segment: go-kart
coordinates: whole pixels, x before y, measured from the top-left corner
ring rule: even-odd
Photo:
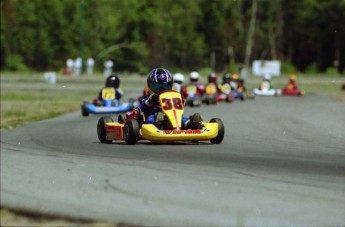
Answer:
[[[287,96],[302,96],[306,93],[304,92],[306,91],[298,89],[297,85],[295,88],[293,85],[289,84],[282,90],[282,95]]]
[[[81,105],[81,112],[82,116],[89,116],[89,114],[103,114],[120,113],[124,113],[132,109],[133,109],[133,107],[138,105],[137,101],[132,100],[134,99],[130,99],[129,102],[125,102],[121,103],[118,99],[115,99],[115,89],[113,88],[103,88],[101,92],[102,97],[102,101],[98,101],[97,99],[92,100],[88,102],[83,102]]]
[[[306,93],[305,92],[304,90],[282,90],[282,93],[280,93],[284,96],[302,96]]]
[[[254,87],[253,92],[255,95],[268,96],[279,96],[281,95],[281,91],[280,89],[276,89],[270,88],[270,83],[266,81],[264,81],[263,83],[262,81],[260,88],[255,88]]]
[[[253,100],[254,98],[255,100],[255,93],[249,90],[241,88],[238,88],[237,91],[232,91],[232,93],[234,97],[234,99],[238,99],[242,101],[249,99]]]
[[[202,97],[198,93],[197,86],[195,85],[187,85],[186,87],[187,97],[185,99],[185,105],[188,106],[195,107],[199,107],[202,103]]]
[[[220,118],[212,118],[209,123],[201,122],[201,127],[197,129],[183,129],[182,124],[182,116],[184,112],[184,106],[181,94],[175,91],[165,91],[160,93],[158,98],[162,111],[163,117],[160,121],[156,121],[152,124],[145,123],[144,117],[136,107],[133,111],[128,111],[125,117],[119,116],[116,123],[110,116],[104,116],[99,119],[97,126],[97,132],[98,138],[101,143],[111,143],[115,140],[124,140],[128,144],[135,145],[139,140],[160,141],[166,142],[171,141],[190,141],[194,142],[201,141],[209,141],[214,144],[220,144],[224,137],[224,126]]]
[[[270,90],[261,89],[261,90],[257,88],[254,88],[253,91],[254,94],[260,96],[280,96],[281,94],[281,90],[279,89],[268,89]]]
[[[228,94],[222,93],[223,94],[219,94],[216,98],[216,101],[219,102],[233,102],[234,100],[234,95],[232,93]]]
[[[216,104],[217,100],[218,90],[216,86],[216,84],[212,83],[207,83],[205,87],[205,93],[203,99],[203,103],[208,104],[206,105],[212,104]]]
[[[236,100],[236,98],[237,98],[243,101],[244,100],[251,99],[255,99],[255,94],[250,90],[246,88],[244,79],[238,79],[237,84],[237,88],[234,95]]]
[[[222,92],[220,95],[219,93],[216,99],[217,102],[233,102],[234,100],[234,96],[231,92],[231,87],[229,83],[225,83],[221,85],[220,88]]]
[[[234,99],[238,99],[243,101],[244,100],[244,96],[242,92],[234,91],[232,93],[234,97]]]

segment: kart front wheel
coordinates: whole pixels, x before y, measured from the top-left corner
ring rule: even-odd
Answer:
[[[86,116],[85,117],[89,116],[89,113],[86,108],[86,104],[89,104],[87,102],[83,102],[81,106],[81,112],[82,116]]]
[[[134,119],[131,119],[127,120],[123,128],[123,133],[124,139],[126,143],[127,144],[131,145],[135,145],[139,139],[140,131],[140,127],[138,121]]]
[[[114,122],[112,118],[108,116],[104,116],[99,119],[97,126],[97,134],[100,142],[103,143],[110,143],[113,141],[111,140],[107,140],[106,135],[106,123],[113,122]]]
[[[210,140],[212,144],[220,144],[222,141],[223,140],[225,131],[223,123],[221,119],[217,118],[214,118],[210,120],[210,122],[214,122],[218,124],[218,133],[216,137]]]
[[[210,104],[210,99],[208,97],[205,101],[205,104],[208,105]]]

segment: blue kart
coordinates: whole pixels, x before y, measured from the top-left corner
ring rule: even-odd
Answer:
[[[130,99],[129,102],[125,102],[121,103],[119,99],[115,99],[115,89],[111,88],[103,88],[102,91],[102,101],[94,100],[90,102],[83,102],[81,106],[81,112],[82,116],[89,116],[89,114],[106,114],[123,113],[133,109],[135,107],[139,105],[138,101],[133,100],[135,99]]]

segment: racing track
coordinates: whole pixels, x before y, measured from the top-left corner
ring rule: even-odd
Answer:
[[[1,131],[1,206],[13,207],[76,217],[92,218],[143,225],[242,226],[293,226],[337,226],[345,224],[345,104],[319,95],[308,95],[302,98],[294,97],[257,97],[254,101],[236,102],[232,104],[219,103],[215,106],[207,106],[187,109],[188,115],[198,110],[207,121],[212,117],[220,117],[225,125],[225,139],[221,145],[212,145],[207,142],[199,143],[155,144],[145,141],[133,146],[126,145],[122,142],[111,144],[102,144],[98,142],[96,131],[98,116],[81,117],[79,112],[9,130]]]

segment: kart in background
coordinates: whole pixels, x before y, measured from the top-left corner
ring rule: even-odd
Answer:
[[[286,96],[302,96],[306,93],[305,92],[304,90],[291,90],[283,89],[281,95]]]
[[[186,92],[187,94],[185,98],[185,105],[188,106],[195,107],[199,107],[202,103],[202,98],[200,94],[198,94],[197,86],[191,84],[186,86]]]
[[[241,78],[233,82],[230,83],[233,83],[234,90],[231,91],[234,97],[234,99],[238,99],[242,101],[246,100],[247,99],[255,99],[255,94],[251,91],[247,89],[244,83],[244,79]]]
[[[276,89],[270,88],[271,86],[269,82],[268,81],[264,81],[263,83],[262,81],[260,88],[254,88],[253,91],[254,95],[263,96],[279,96],[281,95],[281,91],[280,89]]]
[[[222,92],[221,94],[218,94],[217,99],[216,97],[217,102],[233,102],[235,98],[234,97],[233,93],[231,93],[231,87],[229,83],[225,83],[221,85],[220,84],[220,88]]]
[[[89,116],[89,114],[107,114],[120,113],[124,113],[132,109],[136,106],[138,105],[138,101],[134,101],[133,99],[130,99],[129,102],[125,102],[121,103],[118,99],[115,99],[115,89],[111,88],[103,88],[101,93],[102,97],[102,101],[95,99],[89,102],[83,102],[81,106],[81,112],[82,116]]]
[[[205,85],[205,93],[203,99],[203,103],[208,104],[206,105],[212,104],[214,104],[213,105],[217,103],[217,99],[218,93],[217,85],[214,83],[209,83]]]
[[[214,144],[218,144],[221,143],[224,137],[224,126],[220,118],[212,118],[209,123],[202,122],[200,129],[182,129],[182,116],[184,112],[184,106],[181,94],[175,91],[166,91],[159,94],[159,102],[162,108],[163,119],[152,124],[148,124],[144,122],[144,117],[138,109],[127,112],[125,117],[119,116],[116,122],[109,116],[104,116],[99,119],[97,126],[97,135],[101,143],[111,143],[115,140],[121,140],[126,142],[126,144],[136,144],[139,140],[160,141],[166,142],[175,141],[191,141],[195,142],[200,141],[209,141]]]
[[[235,99],[233,94],[232,93],[228,94],[222,93],[218,95],[216,99],[217,102],[228,102],[230,103],[234,101],[234,99]]]

